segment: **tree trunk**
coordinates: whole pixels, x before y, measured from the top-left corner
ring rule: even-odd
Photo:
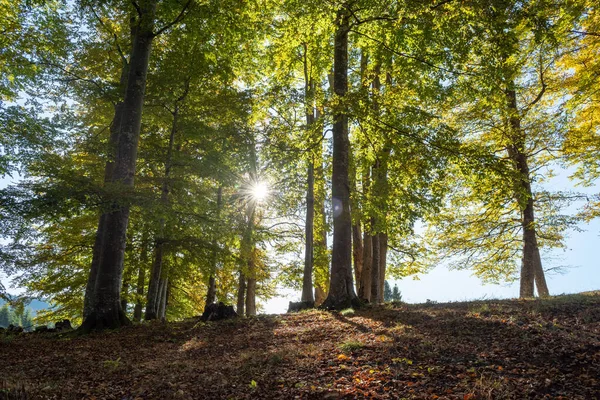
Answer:
[[[138,145],[147,74],[152,41],[157,0],[138,1],[139,21],[134,37],[126,93],[124,100],[121,127],[118,137],[118,144],[111,183],[120,184],[126,192],[130,192],[133,188]],[[117,202],[113,204],[112,210],[106,215],[104,227],[99,226],[99,231],[105,230],[101,242],[100,261],[98,267],[94,291],[91,308],[82,325],[82,331],[87,332],[97,329],[117,328],[130,322],[121,308],[120,294],[127,229],[130,209],[126,202]],[[127,193],[122,197],[127,198]]]
[[[352,224],[350,210],[349,181],[348,169],[349,165],[349,155],[348,120],[347,111],[342,107],[336,107],[333,126],[333,167],[332,180],[333,236],[331,279],[328,297],[323,304],[323,308],[341,309],[360,305],[354,289],[351,258],[351,246]],[[347,72],[348,68],[348,39],[350,12],[343,4],[337,13],[336,28],[334,43],[334,93],[341,101],[346,97],[348,82]]]
[[[243,316],[244,314],[245,297],[246,287],[246,279],[244,273],[240,270],[238,283],[237,300],[237,307],[236,311],[239,316]]]
[[[383,296],[379,289],[380,269],[380,238],[379,234],[373,234],[372,239],[372,250],[371,283],[371,302],[375,304],[382,303],[382,298]],[[373,227],[375,223],[373,218],[372,223]]]
[[[507,147],[509,155],[515,166],[519,175],[519,186],[514,196],[522,211],[522,218],[521,223],[523,231],[523,252],[520,281],[520,298],[534,297],[534,282],[538,284],[538,293],[542,296],[548,296],[549,292],[546,283],[537,241],[537,236],[535,227],[534,202],[531,186],[531,180],[527,154],[525,152],[525,133],[521,127],[521,121],[518,113],[516,93],[511,82],[511,88],[506,91],[508,106],[512,113],[510,119],[511,131],[511,141]]]
[[[134,310],[134,319],[136,322],[140,322],[142,318],[143,308],[143,301],[142,301],[144,293],[146,269],[148,264],[148,238],[149,234],[148,229],[145,225],[143,228],[141,248],[140,260],[137,283],[136,294],[136,304]]]
[[[373,252],[373,246],[372,237],[365,228],[363,243],[363,270],[361,276],[361,282],[359,287],[359,291],[358,295],[360,299],[366,302],[371,302],[371,287]]]
[[[310,160],[307,175],[307,196],[306,198],[307,204],[305,228],[305,255],[303,277],[303,281],[301,301],[314,302],[313,291],[313,281],[312,279],[314,255],[313,257],[314,235],[314,163]]]
[[[386,270],[386,264],[388,237],[387,233],[378,233],[379,241],[379,251],[380,255],[379,262],[380,262],[379,267],[379,292],[381,295],[381,299],[383,303],[385,300],[383,295],[384,291],[385,280]]]
[[[360,221],[360,218],[356,218],[357,220],[352,226],[352,235],[353,257],[354,272],[357,292],[360,290],[361,277],[364,267],[363,263],[364,259],[364,251]]]
[[[122,66],[119,84],[119,99],[115,105],[114,116],[110,126],[110,132],[108,146],[108,158],[105,164],[103,184],[105,188],[111,182],[114,168],[114,160],[116,156],[116,150],[119,140],[119,136],[121,128],[121,122],[123,118],[124,99],[126,94],[129,71],[129,64],[123,56],[122,61]],[[106,218],[106,212],[102,209],[100,215],[94,243],[90,271],[86,285],[84,300],[83,319],[87,318],[92,311],[93,301],[95,297],[94,293],[101,257],[105,232]],[[131,26],[131,39],[133,43],[135,30]]]
[[[141,322],[143,305],[142,304],[141,299],[144,293],[145,277],[145,263],[140,263],[138,274],[137,286],[136,291],[137,296],[136,303],[134,309],[134,321]],[[146,251],[144,248],[142,251]]]
[[[249,276],[247,280],[246,295],[245,304],[246,312],[246,316],[256,316],[256,279],[257,278],[253,277],[255,273],[255,269],[254,260],[250,258],[248,267],[249,269]]]
[[[313,273],[314,253],[314,205],[315,201],[314,192],[314,160],[312,156],[308,162],[307,179],[306,209],[305,232],[305,253],[301,301],[314,302],[313,287],[313,281],[312,277]],[[313,126],[315,118],[314,105],[314,83],[309,69],[308,56],[307,58],[308,51],[306,43],[304,43],[304,57],[303,61],[305,90],[304,95],[306,126],[307,137],[311,138]],[[312,140],[309,139],[309,145],[312,145]]]
[[[208,305],[214,303],[216,298],[216,282],[215,277],[218,264],[218,235],[215,234],[212,245],[213,246],[212,259],[211,269],[208,283],[208,287],[206,301],[205,305]],[[222,195],[223,187],[219,186],[217,193],[216,225],[220,223],[220,215],[222,204]]]
[[[329,284],[329,270],[330,266],[327,242],[327,235],[328,231],[327,224],[325,206],[326,189],[325,184],[325,169],[323,163],[323,146],[321,146],[315,170],[315,219],[313,255],[313,265],[315,301],[315,306],[319,306],[326,300]],[[318,121],[322,115],[321,108],[317,107],[315,117]]]
[[[154,254],[150,277],[148,288],[145,314],[144,319],[147,320],[152,320],[158,318],[158,307],[160,296],[160,288],[163,259],[163,240],[161,236],[155,240],[154,249]],[[162,236],[164,231],[164,219],[161,219],[159,227],[159,235]]]
[[[83,315],[85,319],[92,312],[93,299],[95,298],[94,293],[101,257],[103,242],[105,231],[107,213],[102,211],[100,216],[93,249],[92,260],[85,291]],[[114,165],[114,157],[116,154],[116,148],[118,141],[118,137],[120,130],[122,115],[123,103],[121,101],[115,105],[115,115],[110,128],[110,136],[108,145],[109,153],[109,158],[105,164],[104,187],[111,181]],[[124,66],[122,75],[126,75],[126,67]]]
[[[159,292],[157,308],[157,319],[164,320],[165,318],[166,299],[167,295],[168,280],[168,275],[160,279]]]

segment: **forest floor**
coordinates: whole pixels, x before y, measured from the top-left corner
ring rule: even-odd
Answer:
[[[391,399],[594,399],[600,397],[600,292],[526,301],[500,300],[415,305],[395,304],[339,313],[313,310],[294,314],[263,316],[205,323],[192,319],[181,322],[139,324],[116,331],[73,337],[55,334],[28,334],[0,337],[0,398],[81,399],[320,399],[356,398]]]

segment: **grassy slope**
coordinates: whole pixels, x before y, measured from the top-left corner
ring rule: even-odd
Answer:
[[[225,399],[264,398],[268,399],[323,398],[510,399],[542,398],[593,399],[600,394],[600,294],[563,296],[541,301],[522,301],[510,300],[439,304],[383,306],[345,314],[313,311],[290,315],[260,317],[203,324],[195,321],[138,325],[120,331],[73,338],[48,335],[31,335],[0,339],[0,394],[21,387],[33,398],[71,398],[158,399]]]

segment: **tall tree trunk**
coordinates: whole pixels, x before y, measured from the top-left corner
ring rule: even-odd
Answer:
[[[110,126],[110,132],[108,146],[108,158],[105,164],[103,184],[105,186],[111,182],[114,168],[114,164],[121,128],[121,124],[123,117],[124,99],[126,94],[129,71],[129,61],[122,55],[122,65],[118,91],[119,97],[115,105],[114,116]],[[91,312],[95,296],[94,292],[101,258],[106,225],[106,212],[102,209],[100,215],[93,248],[92,260],[85,291],[84,301],[83,318],[87,318]],[[135,36],[135,27],[133,23],[130,27],[130,37],[133,44]]]
[[[313,288],[313,281],[312,277],[313,273],[314,253],[314,205],[315,201],[314,194],[314,160],[311,156],[308,163],[307,178],[306,211],[305,232],[305,253],[301,301],[314,301]],[[307,55],[308,51],[306,43],[304,43],[304,61],[303,59],[304,73],[305,91],[304,95],[307,137],[311,136],[315,118],[314,111],[314,85],[309,68]],[[312,140],[309,140],[309,145],[312,145]]]
[[[538,292],[540,296],[549,296],[549,291],[546,283],[537,241],[534,211],[534,201],[531,186],[531,179],[527,155],[525,151],[526,136],[521,126],[521,122],[518,112],[516,95],[513,82],[506,92],[508,106],[512,114],[510,118],[511,132],[511,141],[507,147],[509,155],[515,166],[519,175],[519,186],[514,196],[522,211],[522,218],[521,222],[523,233],[523,253],[520,282],[520,298],[534,297],[534,282],[538,284]]]
[[[133,42],[126,93],[124,99],[122,116],[115,161],[111,182],[122,185],[124,190],[132,191],[134,182],[135,168],[147,74],[153,34],[157,1],[153,0],[138,1],[139,21]],[[88,300],[92,305],[82,325],[82,331],[87,332],[96,329],[117,328],[130,322],[121,308],[120,294],[126,238],[126,233],[129,216],[129,205],[117,201],[106,215],[103,226],[99,226],[99,231],[104,231],[101,242],[100,258],[92,298]]]
[[[213,249],[212,254],[212,258],[211,269],[208,283],[208,287],[206,301],[206,306],[215,302],[216,294],[216,282],[215,277],[218,264],[218,235],[215,234],[212,245]],[[220,222],[220,214],[222,206],[222,195],[223,187],[220,185],[217,191],[216,220],[217,226]]]
[[[241,271],[240,270],[238,282],[237,301],[237,307],[236,311],[239,316],[243,316],[244,314],[245,299],[246,289],[246,278],[243,272]]]
[[[326,218],[325,203],[326,194],[325,169],[323,163],[323,145],[321,145],[315,169],[315,219],[313,255],[313,263],[315,302],[315,306],[319,306],[326,300],[329,284],[329,270],[330,266],[327,242],[327,235],[328,231]],[[322,113],[322,109],[317,106],[315,114],[316,120],[320,120]]]
[[[331,277],[328,297],[323,304],[324,308],[341,309],[360,305],[354,289],[351,258],[351,248],[352,224],[350,210],[349,179],[348,171],[349,161],[348,114],[344,107],[336,107],[333,126],[333,170],[332,177],[333,239]],[[337,13],[336,28],[334,43],[334,93],[342,101],[346,96],[348,85],[348,39],[350,12],[343,3]]]

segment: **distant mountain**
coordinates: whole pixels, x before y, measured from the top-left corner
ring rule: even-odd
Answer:
[[[30,302],[27,306],[27,307],[31,309],[32,313],[35,314],[40,310],[43,309],[48,308],[51,306],[47,303],[36,299]],[[0,300],[0,307],[1,307],[7,302],[1,299]]]

